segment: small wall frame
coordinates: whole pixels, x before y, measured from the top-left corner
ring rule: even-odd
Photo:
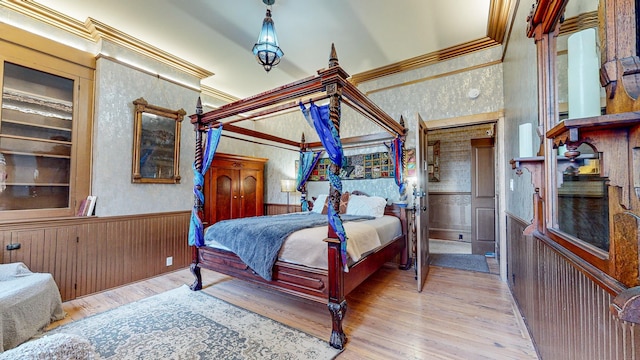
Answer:
[[[440,182],[440,140],[435,141],[429,141],[428,144],[427,155],[428,177],[429,182]]]
[[[186,113],[184,109],[172,110],[149,104],[143,97],[132,101],[135,107],[134,118],[132,183],[158,183],[173,184],[180,183],[179,166],[180,137],[181,123]]]

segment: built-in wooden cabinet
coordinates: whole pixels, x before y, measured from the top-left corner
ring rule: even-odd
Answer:
[[[217,153],[205,177],[205,191],[204,218],[206,224],[212,224],[218,221],[242,217],[259,216],[264,215],[264,165],[267,159]]]
[[[93,90],[95,58],[91,55],[0,23],[0,86],[2,93],[0,119],[0,220],[73,216],[79,204],[90,192],[90,173]]]

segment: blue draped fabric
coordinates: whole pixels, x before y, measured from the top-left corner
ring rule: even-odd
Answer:
[[[403,175],[404,171],[403,166],[403,142],[401,138],[397,137],[392,142],[389,146],[391,150],[392,155],[392,159],[394,163],[394,167],[395,181],[399,189],[399,193],[402,195],[406,192],[406,185],[404,182]]]
[[[297,190],[302,192],[303,188],[316,165],[323,151],[314,152],[310,151],[304,152],[300,151],[300,159],[297,177]],[[309,209],[307,200],[304,192],[301,200],[302,211],[308,211]]]
[[[194,161],[192,167],[194,174],[194,184],[193,193],[199,200],[199,204],[204,204],[204,194],[202,190],[204,186],[204,175],[209,168],[213,160],[220,138],[222,131],[222,124],[216,129],[208,129],[206,141],[203,152],[202,168],[199,172]],[[198,215],[198,209],[195,204],[192,210],[191,216],[188,240],[188,244],[192,246],[194,245],[199,247],[204,246],[203,225],[202,220]]]
[[[340,138],[338,132],[329,117],[329,106],[325,105],[318,107],[311,101],[308,109],[300,101],[300,106],[307,122],[313,125],[326,151],[331,162],[342,169],[343,154],[343,150]],[[345,271],[348,271],[347,260],[347,239],[342,220],[339,215],[332,206],[328,206],[328,221],[341,242],[341,259]],[[338,175],[329,172],[329,181],[332,187],[342,194],[342,182]]]
[[[342,166],[343,152],[340,138],[338,133],[329,118],[329,105],[318,106],[311,102],[308,110],[300,101],[300,106],[305,117],[309,123],[313,126],[329,156],[330,160],[341,168]]]

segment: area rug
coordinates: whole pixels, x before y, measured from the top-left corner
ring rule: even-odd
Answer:
[[[465,270],[488,273],[489,271],[488,265],[485,256],[481,255],[467,254],[455,254],[435,253],[430,255],[431,259],[430,265],[437,266],[460,269]]]
[[[193,292],[185,285],[179,288],[129,304],[53,329],[46,334],[60,333],[80,335],[92,343],[102,359],[232,359],[236,360],[253,359],[333,359],[341,352],[333,348],[325,341],[265,317],[235,306],[201,291]]]

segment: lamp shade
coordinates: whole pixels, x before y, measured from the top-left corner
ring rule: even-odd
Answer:
[[[271,13],[270,9],[267,9],[265,18],[262,25],[262,28],[257,41],[252,50],[257,60],[264,68],[268,73],[272,67],[277,65],[284,54],[280,48],[278,42],[273,21],[271,17]]]
[[[297,190],[296,187],[296,180],[290,179],[285,179],[281,180],[281,192],[294,192]]]

